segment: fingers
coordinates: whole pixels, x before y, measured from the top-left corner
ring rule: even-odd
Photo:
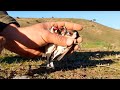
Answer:
[[[79,44],[78,46],[77,44],[74,48],[74,51],[81,49],[80,48]]]
[[[70,38],[59,35],[52,33],[46,31],[46,34],[44,31],[45,34],[44,35],[42,34],[43,39],[48,43],[53,43],[57,45],[64,46],[69,46],[73,44],[74,40],[73,38]]]
[[[78,44],[76,45],[75,45],[72,52],[71,53],[74,51],[80,50],[80,46]],[[81,43],[83,41],[82,37],[78,37],[80,38],[77,38],[77,43]]]
[[[75,40],[76,39],[66,37],[56,34],[50,32],[46,30],[43,30],[43,33],[41,35],[43,39],[44,39],[46,43],[53,43],[57,45],[64,46],[69,46],[73,44]],[[77,39],[77,43],[83,42],[82,41],[82,37],[78,37]]]
[[[71,54],[75,51],[80,50],[80,46],[79,45],[75,45],[73,49],[68,52],[68,54]]]
[[[5,38],[0,36],[0,54],[3,49],[6,41]]]
[[[77,43],[80,43],[84,40],[83,39],[82,37],[78,37],[77,39]]]
[[[77,45],[79,44],[75,45],[73,49],[70,51],[69,52],[69,53],[73,53],[73,52],[81,49],[79,45]],[[77,39],[77,43],[81,43],[83,41],[82,37],[78,37]]]
[[[55,26],[59,28],[63,26],[64,26],[69,30],[82,30],[84,28],[79,24],[68,22],[45,22],[47,23],[43,23],[44,28],[47,29],[53,27],[51,26]]]
[[[5,38],[1,36],[0,37],[0,43],[5,43]]]

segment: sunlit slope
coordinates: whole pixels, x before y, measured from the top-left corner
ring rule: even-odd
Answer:
[[[87,45],[91,47],[93,46],[94,48],[94,44],[95,45],[99,46],[97,47],[102,46],[106,47],[110,45],[117,47],[119,47],[120,45],[120,31],[101,24],[97,23],[97,21],[89,20],[82,19],[66,18],[18,18],[20,17],[16,18],[19,23],[20,23],[21,27],[26,26],[32,25],[38,23],[46,22],[55,21],[66,21],[70,22],[77,23],[83,26],[83,30],[79,32],[80,34],[83,38],[84,39],[83,44],[84,45],[86,46]]]

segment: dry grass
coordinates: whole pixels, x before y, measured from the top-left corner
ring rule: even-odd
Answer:
[[[58,19],[52,18],[29,18],[31,19],[25,18],[19,18],[16,20],[20,23],[21,27],[32,25],[36,23],[39,23],[49,21],[67,21],[81,24],[84,28],[83,31],[79,32],[81,36],[82,36],[84,41],[83,42],[81,45],[81,51],[78,51],[70,55],[68,55],[62,60],[58,62],[54,62],[55,64],[56,69],[54,70],[47,70],[44,66],[44,65],[46,61],[45,59],[37,58],[33,59],[23,58],[17,55],[16,54],[6,50],[3,50],[3,51],[0,57],[0,77],[1,79],[5,78],[11,79],[16,76],[27,76],[31,79],[120,79],[120,47],[119,49],[120,43],[120,31],[104,26],[95,22],[92,22],[88,20],[80,19],[70,19],[68,18],[64,19],[56,18]]]
[[[29,59],[20,57],[6,50],[3,53],[2,51],[2,56],[0,62],[0,78],[7,78],[11,79],[16,76],[27,76],[31,79],[116,79],[120,78],[120,55],[119,57],[120,53],[119,51],[95,51],[89,50],[91,51],[86,51],[82,50],[81,52],[76,52],[70,55],[67,55],[63,60],[54,62],[55,64],[56,69],[54,70],[48,70],[43,66],[47,60],[38,58],[34,59]],[[31,65],[31,69],[30,67]]]

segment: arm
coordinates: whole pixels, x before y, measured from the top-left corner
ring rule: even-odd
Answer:
[[[29,57],[31,58],[34,57],[42,55],[43,52],[44,54],[44,46],[48,44],[48,43],[52,43],[63,46],[68,46],[72,44],[74,40],[75,39],[69,38],[68,38],[58,35],[51,33],[46,29],[51,27],[52,23],[38,23],[40,24],[36,24],[31,26],[20,28],[13,24],[8,25],[0,34],[5,37],[7,41],[5,45],[5,48],[18,54],[22,56]],[[65,24],[65,25],[69,28],[77,30],[81,30],[82,29],[81,25],[72,23],[64,22],[60,22],[56,24],[62,26]],[[77,41],[80,42],[81,42],[81,38],[78,38]],[[72,24],[72,28],[71,26]],[[77,45],[76,47],[78,47]],[[74,26],[76,27],[73,27]]]
[[[6,27],[10,24],[12,23],[17,26],[19,27],[20,26],[15,19],[8,15],[9,14],[5,11],[0,11],[0,32],[2,32],[5,28]],[[3,49],[6,42],[5,38],[2,36],[0,36],[0,54]]]
[[[0,32],[0,35],[4,37],[5,37],[6,41],[5,48],[22,56],[27,57],[33,58],[34,57],[42,55],[43,52],[44,54],[44,46],[48,44],[48,43],[52,43],[63,46],[68,46],[72,44],[74,40],[75,39],[68,38],[58,35],[50,33],[47,29],[54,25],[58,26],[60,28],[61,26],[65,26],[69,29],[74,30],[82,30],[82,29],[81,25],[67,22],[51,22],[41,23],[26,27],[21,28],[20,26],[15,23],[11,22],[12,23],[7,23],[7,24],[6,28],[5,26],[2,32]],[[81,38],[78,38],[77,41],[80,42],[81,42]],[[16,22],[15,20],[14,22]],[[77,45],[76,47],[78,47]]]

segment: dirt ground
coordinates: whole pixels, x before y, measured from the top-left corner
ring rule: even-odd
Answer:
[[[8,51],[4,50],[2,53],[0,63],[0,78],[3,79],[119,79],[120,77],[120,52],[118,51],[86,51],[74,52],[74,53],[70,55],[66,55],[61,61],[56,61],[54,62],[55,66],[55,69],[49,70],[51,69],[47,70],[45,67],[45,64],[46,60],[42,58],[29,59],[20,57],[17,55]]]

